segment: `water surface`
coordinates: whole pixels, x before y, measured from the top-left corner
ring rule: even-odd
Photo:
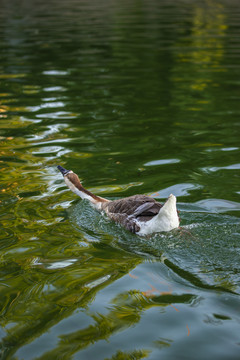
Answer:
[[[0,296],[0,342],[2,359],[100,359],[104,360],[137,359],[239,359],[240,345],[240,224],[239,149],[240,81],[240,10],[238,1],[114,1],[2,1],[0,17],[0,249],[1,268]],[[59,164],[78,173],[84,186],[99,195],[111,199],[137,194],[148,194],[163,203],[171,192],[177,196],[181,222],[181,229],[144,238],[129,233],[96,212],[67,189],[57,168]]]

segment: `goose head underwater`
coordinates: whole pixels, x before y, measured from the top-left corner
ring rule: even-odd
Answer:
[[[159,232],[166,232],[179,227],[179,221],[178,212],[176,206],[176,197],[171,194],[163,205],[154,199],[146,195],[135,195],[128,197],[111,201],[102,197],[95,195],[83,187],[77,175],[71,170],[66,170],[61,166],[57,166],[58,170],[62,173],[65,183],[70,189],[72,191],[83,199],[87,199],[92,205],[96,209],[105,213],[109,218],[118,223],[131,232],[141,236],[150,235]]]

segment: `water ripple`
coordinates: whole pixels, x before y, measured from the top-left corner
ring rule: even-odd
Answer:
[[[205,172],[216,172],[220,170],[239,170],[240,168],[240,163],[236,163],[238,164],[227,165],[229,166],[213,167],[207,167],[201,169]]]
[[[161,165],[172,164],[180,162],[180,160],[178,159],[161,159],[159,160],[153,160],[148,162],[143,165],[146,166],[150,166]]]
[[[183,184],[179,184],[173,185],[165,189],[163,189],[157,192],[149,194],[153,197],[158,198],[167,198],[171,193],[175,195],[176,196],[189,196],[193,190],[199,189],[203,188],[203,186],[199,184],[185,183],[181,183]]]

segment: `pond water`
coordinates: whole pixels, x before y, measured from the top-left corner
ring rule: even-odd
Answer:
[[[162,359],[239,359],[240,349],[240,123],[240,1],[223,0],[195,1],[184,0],[172,1],[161,0],[125,1],[2,0],[0,16],[0,266],[0,359],[28,360],[33,359],[93,360]],[[113,199],[136,194],[148,194],[163,203],[171,192],[177,196],[181,222],[181,229],[144,238],[131,234],[93,210],[90,205],[73,194],[65,185],[56,165],[71,169],[78,174],[84,186],[98,195]]]

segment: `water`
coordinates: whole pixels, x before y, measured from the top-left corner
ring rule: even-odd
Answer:
[[[105,1],[2,1],[0,17],[0,208],[1,310],[0,335],[2,359],[100,359],[104,360],[137,359],[239,359],[240,347],[240,229],[239,146],[240,10],[238,1]],[[150,195],[163,202],[170,193],[177,195],[181,221],[181,229],[145,239],[129,233],[96,212],[85,201],[81,201],[67,189],[57,168],[59,164],[78,173],[85,187],[99,195],[113,199],[138,193]]]

